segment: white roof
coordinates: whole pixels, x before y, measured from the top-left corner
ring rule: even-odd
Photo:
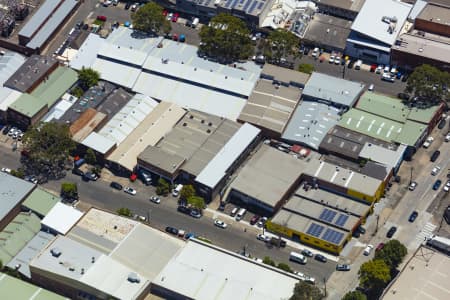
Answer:
[[[3,87],[0,87],[0,111],[6,111],[10,105],[16,101],[22,94],[21,92],[5,87],[1,86]]]
[[[102,38],[96,34],[90,33],[84,42],[79,49],[77,53],[74,57],[69,64],[70,67],[76,70],[80,70],[84,67],[87,68],[91,67],[94,63],[97,57],[98,50],[103,47],[103,45],[107,44],[106,40]],[[102,74],[100,74],[102,78]]]
[[[53,120],[57,120],[63,116],[66,111],[70,109],[72,105],[76,102],[77,98],[67,93],[63,95],[61,100],[49,110],[49,111],[42,119],[43,122],[49,122]]]
[[[352,25],[351,29],[388,45],[393,45],[407,18],[412,7],[410,4],[394,0],[366,0],[364,4]],[[388,32],[389,24],[381,20],[384,17],[395,17],[397,20],[395,28],[392,34]]]
[[[135,271],[118,262],[110,257],[102,254],[96,261],[94,265],[88,269],[86,273],[80,278],[80,281],[98,290],[102,291],[119,299],[124,300],[131,299],[129,300],[136,299],[141,293],[143,288],[149,284],[149,280],[138,273],[137,275],[141,282],[137,283],[132,283],[127,279],[129,274]]]
[[[156,99],[165,101],[175,103],[184,108],[192,109],[233,120],[237,119],[245,104],[246,100],[242,98],[204,88],[145,72],[142,72],[139,77],[133,89],[135,92],[144,94]]]
[[[115,142],[107,137],[101,135],[96,132],[91,132],[82,142],[82,144],[102,154],[104,154],[108,152],[111,148],[115,146]]]
[[[105,80],[127,88],[131,89],[135,83],[138,77],[141,72],[141,69],[134,67],[128,66],[111,61],[99,58],[96,58],[94,62],[91,67],[100,73],[101,78]]]
[[[220,300],[255,300],[288,299],[292,296],[294,287],[298,280],[294,275],[290,276],[286,273],[245,258],[239,255],[211,245],[201,244],[195,241],[188,241],[187,245],[170,261],[152,283],[190,299],[205,300],[213,299]]]
[[[136,49],[131,46],[125,47],[118,45],[114,45],[107,43],[99,50],[98,55],[100,57],[104,57],[112,59],[116,59],[122,61],[126,60],[126,63],[129,64],[135,65],[138,67],[142,66],[148,54],[148,53]]]
[[[381,163],[391,168],[396,167],[403,158],[404,153],[407,147],[404,145],[399,145],[396,151],[380,146],[370,143],[366,142],[361,150],[359,154],[360,157],[372,160],[373,161]]]
[[[195,180],[197,182],[211,188],[214,188],[226,174],[227,171],[238,158],[245,151],[258,135],[261,130],[252,125],[245,123],[231,138],[200,173]]]
[[[48,213],[41,222],[41,224],[61,234],[65,235],[78,221],[82,217],[83,213],[80,211],[72,207],[59,202],[48,212]]]

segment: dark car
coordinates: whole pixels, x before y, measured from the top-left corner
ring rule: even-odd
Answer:
[[[441,180],[437,180],[434,184],[433,186],[433,190],[438,190],[442,183],[442,182]]]
[[[251,218],[250,223],[252,225],[253,225],[257,223],[260,218],[260,216],[256,215],[255,215]]]
[[[445,119],[443,119],[439,122],[438,127],[438,129],[443,129],[445,127],[446,123]]]
[[[365,234],[366,233],[366,229],[360,225],[359,227],[358,225],[358,230],[361,234]]]
[[[131,2],[128,2],[126,3],[124,8],[126,9],[124,10],[128,10],[131,6],[132,5]]]
[[[336,265],[336,270],[339,271],[350,271],[351,268],[350,265],[344,264],[340,264]]]
[[[179,230],[173,227],[167,226],[165,229],[165,231],[169,233],[174,235],[178,235]]]
[[[377,252],[383,249],[385,244],[383,243],[379,243],[375,250]]]
[[[98,176],[92,172],[86,172],[85,174],[84,172],[83,178],[88,181],[96,181],[98,178]]]
[[[408,220],[408,221],[412,223],[413,222],[414,222],[418,215],[418,212],[417,211],[413,211],[410,216]]]
[[[286,247],[286,241],[280,238],[272,237],[269,242],[273,245],[279,247],[284,247],[282,248]]]
[[[221,202],[218,208],[219,211],[224,211],[225,209],[225,203]]]
[[[347,68],[352,69],[356,61],[357,60],[351,59],[347,66]]]
[[[358,229],[354,231],[353,230],[352,236],[356,238],[359,238],[361,234],[361,233]]]
[[[12,126],[8,125],[4,127],[2,131],[2,132],[5,136],[9,131],[11,127]]]
[[[110,183],[110,187],[115,188],[113,189],[121,190],[123,189],[122,185],[118,183],[113,181],[113,182]]]
[[[84,176],[84,172],[77,168],[73,168],[72,170],[72,174],[74,174],[80,176]]]
[[[401,92],[402,93],[398,93],[397,96],[399,99],[405,100],[409,100],[410,96],[409,94]]]
[[[202,216],[202,215],[200,211],[196,209],[192,209],[190,213],[190,217],[191,216],[195,218],[201,218]]]
[[[440,151],[439,150],[435,150],[437,151],[434,151],[430,159],[431,162],[435,162],[439,156],[440,155]]]
[[[191,213],[191,209],[185,206],[181,205],[179,206],[178,206],[177,210],[182,213],[186,214],[190,214]]]
[[[403,77],[401,81],[404,82],[406,82],[409,76],[409,75],[407,72]]]
[[[315,258],[315,260],[325,263],[327,262],[327,258],[324,256],[320,254],[316,254],[314,258]]]
[[[387,233],[387,235],[385,235],[389,238],[392,238],[396,231],[397,231],[397,227],[393,226],[392,226]]]

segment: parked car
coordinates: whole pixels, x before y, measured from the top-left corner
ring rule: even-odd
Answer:
[[[370,72],[375,72],[377,68],[377,65],[376,64],[372,64],[370,68]]]
[[[382,74],[381,80],[391,82],[393,83],[395,80],[395,78],[390,75],[392,74],[388,73],[383,73],[383,76]]]
[[[390,73],[390,66],[388,65],[387,64],[384,68],[383,73]]]
[[[286,241],[280,238],[274,237],[273,236],[270,240],[270,244],[271,244],[278,247],[284,247],[282,248],[286,247],[287,244]]]
[[[136,4],[131,5],[131,11],[134,12],[138,9],[139,4],[138,3],[134,3]]]
[[[112,1],[110,0],[104,0],[103,5],[105,7],[107,7],[111,5],[112,3]]]
[[[408,221],[412,223],[413,222],[414,222],[418,215],[418,212],[417,211],[413,211],[409,217]]]
[[[336,266],[336,271],[350,271],[351,269],[350,265],[344,264],[339,264],[337,265]]]
[[[130,8],[132,4],[129,2],[128,1],[125,5],[124,9],[126,10],[130,9]]]
[[[446,124],[446,121],[447,120],[443,119],[439,122],[438,127],[438,129],[443,129],[444,128]]]
[[[383,249],[385,244],[383,243],[379,243],[375,250],[377,252]]]
[[[227,224],[222,221],[218,219],[215,219],[214,221],[214,225],[223,229],[227,228]]]
[[[436,176],[439,172],[441,169],[441,167],[439,166],[435,166],[432,170],[431,175]]]
[[[11,127],[9,126],[11,125],[8,125],[4,127],[2,131],[3,135],[6,135],[9,131]]]
[[[387,238],[392,238],[396,232],[397,231],[397,227],[396,226],[392,226],[388,231],[386,235]]]
[[[446,134],[448,135],[445,136],[445,142],[449,142],[450,140],[450,132]]]
[[[263,234],[257,234],[256,238],[261,241],[268,242],[270,241],[270,237]]]
[[[341,57],[337,55],[336,54],[334,61],[335,64],[338,65],[341,63]]]
[[[356,61],[353,59],[351,59],[348,64],[347,67],[347,68],[352,69]]]
[[[201,218],[202,216],[201,212],[197,209],[192,209],[190,213],[190,217],[191,216],[195,218]]]
[[[374,89],[374,84],[370,84],[368,88],[368,91],[373,91]]]
[[[136,190],[130,187],[125,187],[124,190],[124,192],[129,194],[132,195],[136,195],[137,191],[136,193]]]
[[[445,185],[443,189],[445,193],[446,192],[449,192],[450,190],[450,180],[448,180]]]
[[[84,176],[84,172],[81,170],[77,168],[73,168],[72,170],[72,174],[74,174],[80,176]]]
[[[319,55],[319,48],[315,47],[317,48],[314,48],[312,53],[312,57],[317,58]],[[306,52],[306,47],[305,50]]]
[[[95,181],[99,178],[98,177],[95,173],[89,171],[85,173],[84,172],[83,179],[84,179],[88,181]]]
[[[434,181],[436,182],[434,183],[432,188],[434,189],[432,190],[438,190],[442,183],[442,181],[438,179],[439,180]]]
[[[373,245],[369,244],[370,245],[367,245],[363,253],[365,256],[371,255],[370,254],[373,249]]]
[[[438,150],[436,150],[436,152],[435,150],[430,158],[430,161],[433,162],[435,162],[439,156],[440,155],[440,151]]]
[[[177,209],[180,212],[186,214],[190,214],[191,210],[190,208],[183,205],[179,205]]]
[[[160,204],[161,200],[159,197],[155,196],[151,196],[150,199],[151,202],[158,204]]]
[[[257,223],[260,218],[260,216],[256,215],[255,215],[251,218],[250,223],[252,225],[253,225]]]
[[[327,258],[324,256],[320,254],[316,254],[314,258],[315,258],[315,260],[325,263],[327,262]]]
[[[264,226],[268,219],[266,218],[268,217],[262,217],[262,219],[261,217],[257,223],[257,227],[261,228],[264,227]]]
[[[366,233],[366,229],[362,226],[360,225],[358,226],[358,230],[361,234],[365,234]]]
[[[26,175],[24,178],[24,180],[28,181],[34,184],[38,184],[38,180],[36,176],[32,175]]]
[[[312,252],[311,251],[307,249],[303,249],[301,253],[302,254],[305,256],[309,257],[313,257],[314,256]]]
[[[398,93],[397,96],[398,98],[404,100],[408,100],[410,99],[410,95],[406,93],[400,92],[402,93]]]
[[[434,139],[432,136],[429,136],[426,140],[423,145],[424,148],[429,148],[432,143],[433,143]]]
[[[114,181],[110,183],[110,187],[115,188],[113,189],[121,190],[123,189],[122,185],[117,182],[114,182]]]
[[[218,208],[219,211],[224,211],[225,209],[225,203],[223,202],[221,202]]]
[[[333,54],[331,54],[329,58],[329,63],[332,64],[333,64],[335,59],[335,55]]]
[[[169,233],[174,235],[178,235],[179,230],[173,227],[167,226],[165,229],[165,231]]]
[[[171,19],[172,22],[177,22],[179,17],[179,13],[174,13]]]
[[[414,191],[418,184],[416,183],[418,182],[412,181],[409,186],[408,188],[410,191]]]
[[[95,18],[98,20],[104,22],[106,22],[107,18],[108,17],[101,15],[99,15]]]
[[[405,74],[404,75],[401,81],[404,82],[406,82],[409,77],[409,74],[407,73]]]

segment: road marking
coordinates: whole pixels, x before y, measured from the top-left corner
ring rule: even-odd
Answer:
[[[429,222],[427,222],[421,231],[417,234],[415,238],[415,242],[423,243],[425,240],[433,235],[433,232],[437,226]]]

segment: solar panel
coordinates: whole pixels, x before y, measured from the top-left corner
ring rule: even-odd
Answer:
[[[236,3],[240,0],[234,0],[233,5],[232,3],[231,8],[233,8],[238,4]]]
[[[338,226],[343,227],[347,220],[348,220],[349,216],[345,214],[340,214],[335,223]]]
[[[251,13],[255,8],[258,2],[254,1],[251,6],[248,12],[249,13]]]
[[[209,4],[210,4],[212,0],[207,0],[206,2],[205,0],[204,6],[209,6]]]
[[[252,2],[252,0],[248,0],[245,4],[243,8],[243,11],[246,11],[249,6]]]
[[[325,208],[322,212],[320,216],[319,215],[319,219],[328,223],[331,223],[335,216],[336,216],[337,212],[330,210]]]
[[[226,8],[230,8],[228,7],[232,4],[230,3],[234,0],[228,0],[225,5]]]
[[[322,237],[322,239],[331,243],[338,245],[340,244],[344,236],[344,234],[340,232],[338,232],[332,229],[328,228],[325,233]]]
[[[308,229],[307,232],[307,234],[317,237],[319,237],[323,230],[324,230],[324,226],[313,223],[312,223]]]
[[[261,10],[264,5],[264,3],[262,2],[260,2],[257,9],[260,10]]]

